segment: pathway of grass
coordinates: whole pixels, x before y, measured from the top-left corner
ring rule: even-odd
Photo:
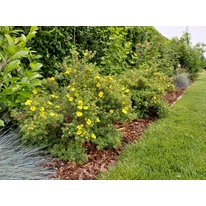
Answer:
[[[100,179],[107,179],[114,180],[118,179],[137,180],[150,180],[157,179],[155,180],[164,179],[168,180],[183,179],[194,179],[198,180],[206,179],[206,71],[186,90],[182,98],[170,108],[170,113],[167,118],[160,119],[151,125],[144,133],[141,139],[136,144],[127,146],[121,153],[118,163],[114,168],[110,168],[108,174],[101,174]]]

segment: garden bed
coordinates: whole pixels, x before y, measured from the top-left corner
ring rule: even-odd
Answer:
[[[133,143],[139,139],[143,132],[148,126],[150,124],[155,121],[156,117],[152,117],[148,119],[141,119],[134,121],[129,122],[124,125],[120,123],[116,123],[115,125],[118,129],[122,131],[123,135],[123,139],[121,145],[118,149],[111,149],[97,150],[95,145],[91,143],[86,143],[84,145],[87,149],[88,161],[82,164],[78,164],[73,162],[62,161],[58,159],[54,159],[50,166],[56,170],[56,174],[53,178],[61,180],[93,180],[97,179],[98,174],[101,172],[107,173],[108,166],[111,166],[116,164],[119,155],[123,148],[124,148],[125,144],[129,144]],[[164,98],[170,106],[182,95],[186,88],[178,88],[173,92],[169,92]]]

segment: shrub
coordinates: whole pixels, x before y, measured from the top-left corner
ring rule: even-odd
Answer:
[[[56,64],[61,63],[66,56],[71,56],[70,49],[75,47],[77,51],[91,50],[97,53],[91,61],[99,64],[102,56],[103,56],[103,49],[106,45],[106,41],[109,39],[108,35],[103,31],[108,27],[90,26],[39,26],[36,36],[30,43],[29,45],[43,57],[40,60],[43,65],[42,69],[42,73],[45,78],[53,75],[57,69]],[[25,33],[28,33],[29,29],[26,25],[26,27],[16,27],[23,29]]]
[[[189,81],[188,74],[184,73],[180,74],[179,74],[174,77],[174,83],[175,87],[178,87],[176,88],[180,87],[187,88],[189,85]]]
[[[29,48],[25,46],[29,40],[34,37],[37,29],[36,27],[31,27],[29,32],[27,36],[20,34],[20,30],[14,30],[14,27],[9,27],[1,26],[0,29],[0,91],[0,115],[4,120],[0,120],[3,127],[5,121],[7,123],[12,120],[10,118],[10,112],[11,108],[16,107],[21,107],[21,103],[30,98],[32,90],[36,89],[40,85],[40,81],[39,79],[41,76],[39,72],[42,65],[37,60],[39,56],[35,55],[33,51]]]
[[[167,110],[167,106],[162,97],[166,94],[167,91],[171,91],[174,90],[174,85],[170,83],[172,82],[170,78],[164,74],[160,72],[155,68],[148,68],[145,64],[144,68],[137,70],[130,70],[125,72],[121,75],[119,76],[120,80],[125,87],[131,91],[131,99],[133,108],[135,113],[140,117],[146,117],[155,115],[159,116],[163,116],[165,115]]]
[[[18,133],[14,132],[3,131],[1,128],[0,135],[0,179],[3,180],[30,180],[51,179],[51,178],[54,173],[51,169],[45,167],[45,164],[48,164],[50,160],[49,156],[43,156],[42,157],[40,148],[28,148],[21,144],[21,146],[16,138]]]
[[[81,162],[87,159],[83,145],[86,142],[92,142],[97,145],[97,149],[110,148],[116,148],[120,145],[120,141],[122,134],[112,125],[116,121],[125,121],[133,118],[129,90],[126,90],[113,76],[102,76],[98,73],[98,69],[95,65],[88,62],[92,55],[90,52],[86,51],[82,60],[78,60],[78,53],[72,50],[72,58],[67,58],[60,67],[63,72],[56,72],[55,76],[44,80],[43,85],[46,88],[40,93],[35,94],[31,99],[25,102],[25,109],[15,116],[19,120],[21,132],[25,140],[30,143],[39,145],[48,143],[50,152],[64,160]]]

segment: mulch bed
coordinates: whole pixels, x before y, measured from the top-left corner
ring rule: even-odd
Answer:
[[[155,121],[156,117],[152,117],[148,119],[139,119],[135,121],[128,122],[127,124],[115,123],[115,125],[118,129],[122,131],[123,135],[123,139],[121,145],[118,149],[111,149],[97,150],[95,145],[91,143],[86,143],[84,145],[87,149],[88,161],[80,165],[74,162],[62,161],[58,159],[53,159],[53,162],[48,166],[53,168],[56,172],[54,179],[63,180],[93,180],[97,179],[98,174],[101,172],[107,173],[108,167],[116,164],[119,155],[126,144],[131,144],[138,140],[142,134],[145,129],[150,124]],[[175,92],[170,92],[163,98],[169,103],[167,104],[172,105],[182,94],[186,90],[183,88],[177,88]]]

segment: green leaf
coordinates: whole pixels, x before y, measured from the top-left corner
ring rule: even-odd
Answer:
[[[6,98],[0,97],[0,102],[3,103],[10,103],[10,101]]]
[[[4,126],[4,121],[2,120],[0,120],[0,125],[1,127]]]
[[[5,75],[6,74],[13,70],[14,69],[18,68],[20,63],[20,61],[19,60],[16,60],[12,61],[9,63],[8,64],[6,67],[5,71]]]
[[[37,26],[31,26],[30,31],[31,32],[33,32],[39,29],[38,28]]]
[[[14,48],[15,46],[14,42],[13,41],[13,40],[9,34],[5,34],[5,36],[8,42],[10,47]]]
[[[30,32],[26,37],[26,39],[27,41],[32,38],[34,37],[36,32]]]
[[[38,71],[43,65],[40,63],[35,63],[37,64],[31,63],[30,65],[33,71]]]
[[[32,95],[28,92],[24,91],[20,91],[19,94],[25,97],[30,98],[31,96]]]
[[[5,84],[6,83],[11,82],[12,83],[16,82],[21,78],[15,77],[9,77],[11,78],[4,79]]]
[[[11,58],[11,60],[22,58],[27,56],[28,52],[29,51],[18,51],[20,52],[16,52]]]

